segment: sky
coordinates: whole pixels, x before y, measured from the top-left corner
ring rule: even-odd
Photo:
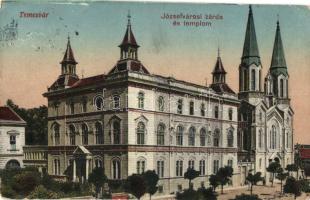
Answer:
[[[238,72],[244,39],[249,5],[223,4],[155,3],[104,2],[54,3],[29,2],[4,2],[0,11],[0,25],[2,29],[14,19],[18,24],[18,35],[16,40],[8,41],[0,40],[0,105],[5,103],[7,99],[11,99],[22,107],[31,108],[48,103],[42,95],[57,78],[60,73],[60,65],[66,45],[68,35],[70,35],[72,47],[77,61],[77,72],[80,77],[86,77],[106,73],[112,68],[119,58],[120,52],[118,46],[122,40],[126,29],[128,10],[130,11],[132,28],[136,39],[139,45],[139,58],[151,73],[172,77],[203,85],[211,82],[211,73],[216,61],[218,46],[225,69],[228,73],[226,79],[229,85],[238,93]],[[310,51],[310,8],[305,6],[252,5],[259,50],[263,68],[263,76],[265,76],[270,66],[277,19],[280,21],[281,33],[289,75],[289,91],[293,109],[295,113],[294,126],[295,142],[310,144],[310,123],[306,120],[310,115]],[[182,26],[183,20],[176,20],[182,24],[174,27],[173,20],[161,19],[165,13],[169,14],[210,15],[222,16],[222,19],[200,20],[204,22],[211,22],[211,26]],[[28,18],[20,17],[20,12],[33,13],[48,13],[48,18]],[[200,22],[195,19],[188,21]]]

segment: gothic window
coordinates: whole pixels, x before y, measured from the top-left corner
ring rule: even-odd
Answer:
[[[227,136],[227,146],[229,147],[233,147],[234,140],[233,131],[234,130],[229,130]]]
[[[164,111],[164,107],[165,103],[164,101],[164,97],[160,96],[158,98],[158,110],[160,111]]]
[[[233,111],[231,107],[228,112],[229,121],[230,120],[232,120],[233,116]]]
[[[205,116],[205,105],[203,102],[200,107],[200,110],[201,116]]]
[[[74,102],[70,102],[70,114],[74,114],[75,113],[74,106]]]
[[[200,146],[205,146],[206,142],[206,131],[203,127],[200,131]]]
[[[143,122],[139,122],[137,128],[137,144],[144,144],[145,142],[145,126]]]
[[[205,160],[200,160],[199,163],[199,174],[201,175],[205,175]]]
[[[113,159],[112,162],[112,179],[120,179],[121,177],[121,163],[119,159]]]
[[[214,116],[217,120],[219,117],[219,108],[220,107],[216,106],[214,108]]]
[[[194,160],[189,160],[188,163],[188,169],[194,169]]]
[[[270,132],[270,147],[271,149],[275,149],[276,147],[276,135],[277,137],[276,127],[273,125]]]
[[[183,161],[181,160],[177,160],[176,163],[176,176],[179,177],[183,176]]]
[[[10,142],[11,150],[16,150],[16,135],[10,135]]]
[[[184,128],[182,126],[178,126],[177,128],[176,137],[176,144],[182,146],[183,144],[183,136]]]
[[[60,160],[58,159],[54,159],[54,175],[60,175]]]
[[[192,127],[189,129],[188,144],[190,146],[194,146],[195,144],[195,129],[196,128]]]
[[[247,70],[244,70],[243,73],[244,86],[243,84],[244,88],[244,91],[246,91],[248,87],[247,86],[248,82],[247,84]]]
[[[54,134],[54,139],[55,145],[59,145],[60,143],[60,125],[59,124],[55,124],[53,128]]]
[[[220,137],[220,133],[219,129],[216,129],[214,133],[213,140],[213,146],[215,147],[219,147]]]
[[[102,124],[98,122],[96,122],[95,127],[95,132],[96,144],[103,144],[104,142],[104,134]]]
[[[103,97],[101,95],[97,95],[94,99],[94,104],[97,111],[98,109],[98,111],[103,109],[104,105]]]
[[[216,174],[218,172],[219,168],[219,160],[214,160],[213,163],[213,173]]]
[[[284,84],[283,79],[280,79],[280,97],[284,97]]]
[[[190,115],[194,115],[194,102],[192,101],[190,101],[189,108],[189,113]]]
[[[145,170],[145,160],[140,160],[138,161],[137,162],[137,172],[138,174],[142,174]]]
[[[262,121],[262,112],[260,110],[259,115],[259,119],[261,123]]]
[[[289,134],[290,133],[286,132],[286,148],[289,148]]]
[[[82,145],[88,145],[88,128],[86,124],[82,124]]]
[[[120,144],[120,122],[118,121],[114,121],[112,125],[113,140],[113,144]]]
[[[183,100],[181,99],[179,99],[177,103],[177,112],[178,114],[182,114],[183,110]]]
[[[251,90],[254,91],[255,91],[255,86],[256,78],[255,69],[252,69],[251,72]]]
[[[157,170],[156,170],[159,177],[159,178],[163,178],[164,176],[164,161],[162,160],[158,161],[157,162]]]
[[[70,145],[75,145],[75,136],[76,134],[75,127],[72,125],[69,126],[69,131]]]
[[[138,108],[143,109],[144,109],[144,93],[143,92],[139,92],[138,97]]]
[[[98,168],[103,168],[103,164],[102,160],[97,158],[96,160],[95,158],[95,167]]]
[[[113,98],[113,108],[115,109],[119,109],[120,107],[120,96],[118,95],[114,95]]]
[[[157,130],[157,145],[164,145],[165,141],[164,143],[164,139],[165,133],[164,135],[165,131],[165,127],[164,124],[159,124]]]

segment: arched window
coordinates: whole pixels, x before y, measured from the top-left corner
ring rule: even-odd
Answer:
[[[9,160],[5,166],[6,169],[15,169],[20,168],[20,163],[16,160]]]
[[[165,128],[164,124],[159,124],[157,130],[157,145],[164,145],[165,142],[164,141],[165,132]]]
[[[203,102],[200,107],[200,110],[201,116],[205,116],[205,105]]]
[[[280,79],[280,97],[284,97],[284,84],[283,79]]]
[[[138,108],[143,109],[144,109],[144,93],[143,92],[139,92],[138,97]]]
[[[219,117],[219,108],[220,107],[216,106],[214,108],[214,116],[217,120]]]
[[[104,142],[104,134],[102,124],[98,122],[96,122],[95,127],[95,132],[96,144],[103,144]]]
[[[200,160],[199,163],[199,174],[201,175],[205,175],[206,173],[205,174],[206,169],[205,171],[206,167],[205,164],[205,160]]]
[[[113,98],[113,108],[115,109],[119,109],[120,107],[120,96],[118,95],[114,95]]]
[[[194,127],[190,127],[189,131],[188,142],[189,147],[190,146],[194,146],[195,144],[195,128]]]
[[[258,144],[259,148],[262,148],[262,144],[263,140],[262,130],[259,130],[259,134],[258,138],[259,136],[258,140]]]
[[[165,102],[164,101],[164,97],[160,96],[158,98],[158,110],[160,111],[164,111]]]
[[[143,122],[139,122],[137,128],[137,144],[144,144],[145,142],[145,126]]]
[[[103,168],[104,166],[103,165],[103,161],[101,159],[97,158],[95,160],[95,167],[98,168]]]
[[[194,115],[194,102],[192,101],[190,101],[189,108],[189,113],[190,115]]]
[[[213,146],[218,147],[219,147],[220,137],[220,133],[219,129],[216,129],[214,133],[213,140]]]
[[[182,114],[183,110],[183,100],[181,99],[179,99],[177,103],[177,112],[178,114]]]
[[[54,124],[53,130],[54,132],[54,137],[55,145],[59,145],[60,143],[60,125],[58,124]]]
[[[120,122],[118,121],[114,121],[112,125],[113,140],[113,144],[120,144]]]
[[[206,140],[206,131],[203,127],[200,131],[200,146],[205,146]]]
[[[176,135],[176,143],[177,145],[181,145],[182,147],[183,143],[183,136],[184,128],[182,126],[178,126],[177,128]]]
[[[86,124],[82,124],[82,145],[88,145],[88,128]]]
[[[96,110],[102,110],[104,106],[103,97],[101,95],[97,95],[94,99],[94,103]]]
[[[255,69],[252,69],[251,72],[251,90],[254,91],[255,91],[256,78],[256,74]]]
[[[70,145],[75,145],[75,137],[76,133],[75,128],[73,125],[70,125],[69,128],[69,133],[70,141]]]
[[[156,171],[159,177],[159,178],[163,178],[164,176],[164,161],[162,160],[158,160],[157,163],[157,170]]]
[[[227,136],[227,146],[229,147],[233,147],[234,140],[233,131],[234,130],[229,130]]]
[[[120,179],[121,177],[121,163],[119,159],[113,159],[112,162],[112,179]]]

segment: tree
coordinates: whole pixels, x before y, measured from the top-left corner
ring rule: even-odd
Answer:
[[[284,193],[289,193],[293,194],[295,199],[296,199],[296,197],[301,195],[301,189],[300,184],[295,178],[290,176],[291,177],[288,177],[284,186]]]
[[[140,199],[146,192],[147,186],[146,188],[146,183],[142,175],[138,174],[131,174],[133,175],[129,176],[128,177],[125,184],[125,191],[126,191],[132,194],[138,199]]]
[[[189,189],[186,189],[182,192],[178,192],[176,195],[176,199],[179,200],[184,200],[193,199],[197,200],[198,199],[198,195],[197,191],[193,190],[194,189],[190,187]]]
[[[291,172],[297,172],[298,170],[298,166],[295,164],[288,164],[285,169],[289,172],[289,175],[291,175]]]
[[[27,196],[39,183],[40,181],[40,175],[38,172],[36,173],[33,171],[26,171],[19,174],[16,174],[13,178],[12,189],[16,191],[16,193]]]
[[[272,176],[271,183],[272,181],[272,187],[273,185],[275,174],[276,172],[277,174],[278,169],[282,166],[276,161],[273,162],[272,161],[266,169]]]
[[[232,176],[233,174],[233,168],[229,166],[225,166],[225,167],[220,168],[217,173],[217,176],[221,186],[221,194],[223,194],[223,186],[226,185]]]
[[[251,186],[250,190],[251,192],[251,196],[253,191],[253,186],[257,184],[257,182],[262,181],[263,178],[261,176],[261,172],[258,172],[254,174],[254,175],[250,172],[246,178],[247,181],[250,182]]]
[[[203,200],[207,199],[208,200],[216,200],[217,198],[211,187],[207,188],[203,187],[200,187],[197,191],[198,195],[198,199],[201,200],[199,199]],[[193,199],[192,197],[191,199]]]
[[[276,178],[279,180],[280,180],[281,183],[280,192],[282,195],[282,190],[283,182],[286,178],[288,175],[288,173],[284,173],[284,170],[281,168],[279,168],[277,172],[277,174]]]
[[[212,187],[214,192],[215,192],[216,189],[220,184],[218,176],[213,174],[213,176],[212,174],[209,178],[209,182]]]
[[[149,194],[150,196],[150,200],[151,198],[151,196],[156,193],[157,189],[158,189],[157,184],[159,180],[159,176],[156,174],[155,170],[149,170],[145,172],[142,175],[146,183],[146,190]]]
[[[199,176],[199,171],[197,171],[191,168],[188,168],[186,172],[184,174],[184,178],[189,180],[189,189],[191,186],[191,181]]]
[[[96,196],[97,198],[103,185],[107,182],[107,178],[105,174],[104,173],[104,172],[103,168],[99,167],[95,167],[97,168],[94,168],[92,172],[89,175],[88,182],[94,185],[95,187],[96,192]]]

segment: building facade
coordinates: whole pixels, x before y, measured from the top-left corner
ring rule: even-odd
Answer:
[[[13,168],[18,168],[23,167],[23,147],[25,144],[25,130],[26,122],[16,113],[10,107],[4,106],[0,106],[0,145],[0,169]]]
[[[69,37],[66,51],[61,64],[61,74],[44,95],[48,100],[48,148],[47,153],[48,173],[59,179],[69,178],[75,181],[85,181],[94,167],[98,166],[103,167],[105,173],[109,179],[121,180],[134,173],[141,173],[147,170],[155,170],[160,177],[158,193],[170,194],[188,186],[188,181],[184,180],[183,176],[188,167],[199,171],[200,175],[193,183],[195,188],[207,183],[210,175],[216,173],[219,168],[228,165],[233,167],[234,173],[231,185],[236,186],[242,185],[249,170],[261,171],[267,179],[266,167],[271,160],[278,159],[283,166],[293,161],[292,141],[293,137],[292,119],[293,115],[288,94],[288,76],[280,33],[280,28],[278,22],[271,66],[265,80],[265,90],[261,83],[262,70],[257,44],[252,10],[250,6],[243,53],[239,70],[240,87],[238,95],[226,84],[226,73],[219,53],[213,72],[213,80],[211,85],[207,86],[198,85],[173,78],[151,74],[138,58],[138,45],[133,33],[129,16],[125,35],[120,46],[120,58],[108,73],[80,79],[76,73],[77,62],[75,59]]]

